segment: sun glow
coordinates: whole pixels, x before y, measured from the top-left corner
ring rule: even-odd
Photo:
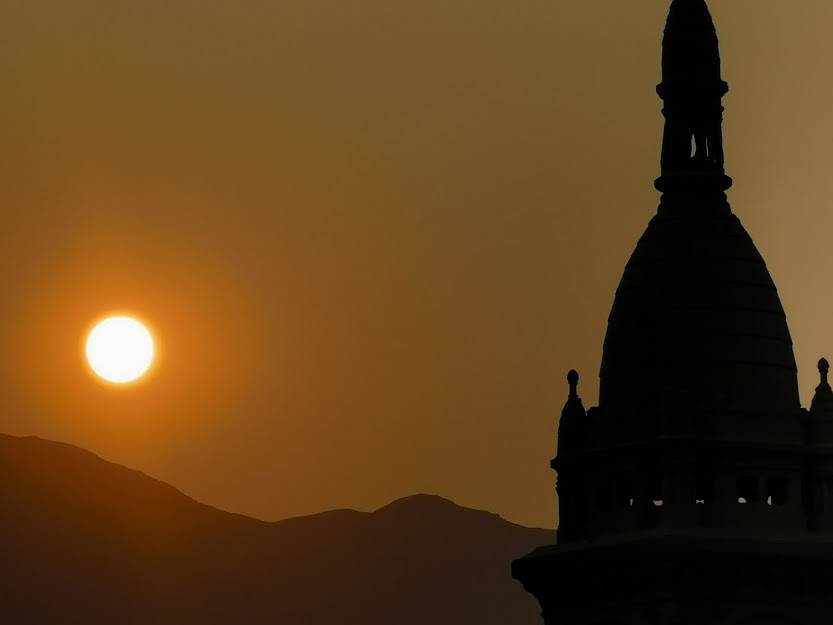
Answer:
[[[137,380],[147,373],[154,359],[155,349],[153,337],[147,328],[134,318],[126,316],[112,316],[97,323],[87,337],[85,349],[87,361],[94,373],[106,381],[116,384],[126,384]]]

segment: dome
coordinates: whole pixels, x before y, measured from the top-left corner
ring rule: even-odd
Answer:
[[[681,406],[696,410],[767,413],[793,412],[799,408],[796,365],[786,319],[775,285],[759,252],[737,217],[731,211],[724,198],[665,199],[640,240],[627,265],[616,294],[608,324],[601,369],[600,408],[615,412],[658,412]]]

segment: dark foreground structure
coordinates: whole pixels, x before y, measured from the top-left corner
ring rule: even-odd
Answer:
[[[833,392],[827,382],[828,362],[819,362],[821,380],[809,411],[800,407],[796,366],[785,315],[766,265],[724,195],[733,182],[724,174],[721,100],[729,88],[721,78],[717,36],[705,0],[673,0],[663,42],[663,81],[656,90],[664,102],[665,126],[661,176],[655,183],[663,199],[626,268],[613,304],[603,351],[599,406],[585,410],[577,394],[578,374],[569,372],[570,394],[560,420],[557,455],[551,466],[557,471],[560,518],[557,545],[541,548],[513,563],[513,574],[540,602],[547,625],[809,625],[833,623]]]

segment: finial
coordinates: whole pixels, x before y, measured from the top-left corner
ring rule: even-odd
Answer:
[[[570,370],[568,373],[567,378],[570,389],[570,397],[572,398],[577,397],[577,387],[579,380],[579,373],[575,370]]]
[[[562,410],[559,425],[559,450],[563,451],[565,440],[571,435],[567,433],[573,428],[578,426],[586,415],[582,402],[577,393],[577,387],[579,379],[578,371],[570,370],[567,375],[567,380],[569,384],[569,396]]]
[[[830,367],[828,360],[822,357],[818,362],[818,368],[820,375],[820,384],[816,387],[814,396],[812,400],[810,412],[816,417],[833,418],[833,390],[828,382],[828,375]]]
[[[719,47],[716,31],[705,0],[674,0],[671,5],[663,40],[662,83],[657,88],[657,92],[664,102],[665,127],[661,160],[662,175],[654,185],[662,192],[682,191],[725,192],[733,182],[724,172],[724,158],[722,132],[722,97],[728,92],[728,84],[722,80]]]

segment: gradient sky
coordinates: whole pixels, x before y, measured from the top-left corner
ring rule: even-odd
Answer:
[[[338,507],[369,509],[414,492],[433,492],[529,525],[555,525],[554,477],[548,467],[569,367],[580,370],[585,406],[595,404],[602,340],[614,290],[637,239],[655,210],[662,107],[655,93],[667,0],[528,1],[370,0],[13,0],[0,6],[0,201],[4,303],[0,316],[0,431],[70,442],[169,482],[203,502],[270,520]],[[827,0],[711,0],[731,92],[725,102],[727,171],[737,181],[729,200],[763,253],[781,294],[796,347],[803,401],[809,403],[820,355],[833,356],[833,72],[833,5]],[[104,312],[127,309],[148,318],[163,343],[162,359],[151,380],[118,393],[92,380],[81,360],[80,344],[88,324]]]

